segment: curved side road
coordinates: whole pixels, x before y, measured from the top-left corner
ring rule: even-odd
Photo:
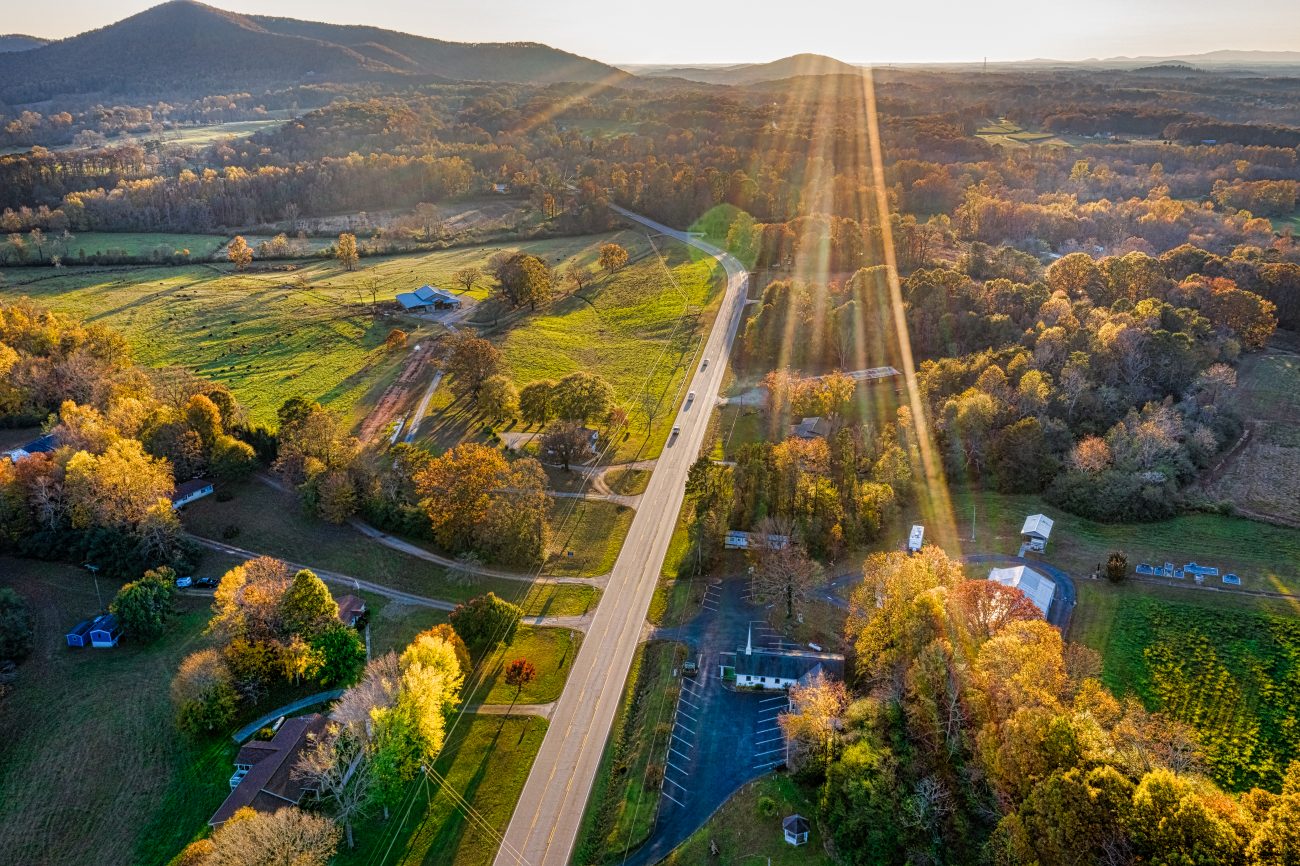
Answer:
[[[324,581],[342,585],[348,588],[364,590],[403,603],[446,611],[453,611],[457,606],[457,602],[427,597],[401,591],[367,580],[302,563],[286,562],[291,569],[309,569]],[[581,616],[524,616],[520,622],[533,626],[567,628],[585,632],[593,616],[591,613]],[[242,559],[255,559],[263,554],[192,534],[186,534],[189,539],[209,549]]]
[[[495,866],[567,866],[624,685],[681,505],[688,470],[700,451],[745,304],[749,274],[735,257],[692,236],[615,207],[617,213],[660,234],[693,246],[718,260],[726,271],[727,282],[722,303],[689,386],[698,399],[680,408],[674,422],[681,432],[668,440],[658,460],[562,694],[553,709],[550,724],[496,856]]]

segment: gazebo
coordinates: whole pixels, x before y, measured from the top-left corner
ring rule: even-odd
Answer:
[[[784,818],[783,823],[784,840],[792,846],[801,846],[807,843],[810,830],[810,822],[801,815],[795,814]]]

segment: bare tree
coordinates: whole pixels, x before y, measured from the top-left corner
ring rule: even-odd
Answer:
[[[331,803],[334,819],[343,826],[349,850],[354,848],[353,820],[363,815],[368,802],[373,775],[360,732],[335,724],[328,726],[320,736],[312,736],[291,772],[293,777],[315,792],[319,800]]]
[[[756,597],[762,599],[778,599],[785,605],[787,618],[794,618],[796,604],[804,600],[823,575],[822,567],[785,532],[773,531],[778,528],[775,521],[763,520],[754,534],[758,536],[757,542],[751,546],[753,562],[753,590]]]

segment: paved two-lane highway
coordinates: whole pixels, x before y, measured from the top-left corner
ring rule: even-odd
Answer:
[[[552,714],[549,727],[498,852],[494,866],[567,866],[580,824],[683,499],[688,470],[699,454],[745,303],[748,275],[741,263],[731,255],[693,237],[616,207],[618,213],[659,233],[688,244],[720,260],[727,274],[726,292],[702,354],[689,387],[697,397],[682,407],[675,421],[681,433],[670,437],[657,463],[562,694]]]

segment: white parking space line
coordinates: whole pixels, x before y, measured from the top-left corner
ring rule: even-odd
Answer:
[[[783,741],[785,737],[776,737],[766,740],[760,741],[756,741],[755,744],[757,746],[765,745],[769,743]]]
[[[686,809],[686,806],[682,803],[661,789],[661,794],[667,799],[681,807]]]
[[[681,737],[674,731],[671,737],[680,741],[684,744],[686,748],[693,748],[693,746],[690,742],[686,740]]]
[[[689,777],[690,774],[686,771],[675,765],[670,761],[666,761],[666,765],[672,769],[677,771],[687,777]]]
[[[669,749],[669,753],[674,753],[678,755],[685,760],[690,760],[689,756],[686,755],[670,745]]]
[[[677,787],[685,795],[689,796],[690,790],[685,787],[679,783],[665,776],[665,781]]]
[[[678,717],[684,717],[688,719],[693,723],[698,723],[698,720],[683,711],[679,708],[678,713]]]
[[[700,707],[693,703],[685,699],[685,697],[681,697],[680,702],[685,704],[695,710],[699,711]]]
[[[775,754],[779,752],[784,752],[786,747],[782,746],[783,747],[778,748],[755,753],[754,757],[761,757],[765,755]]]

